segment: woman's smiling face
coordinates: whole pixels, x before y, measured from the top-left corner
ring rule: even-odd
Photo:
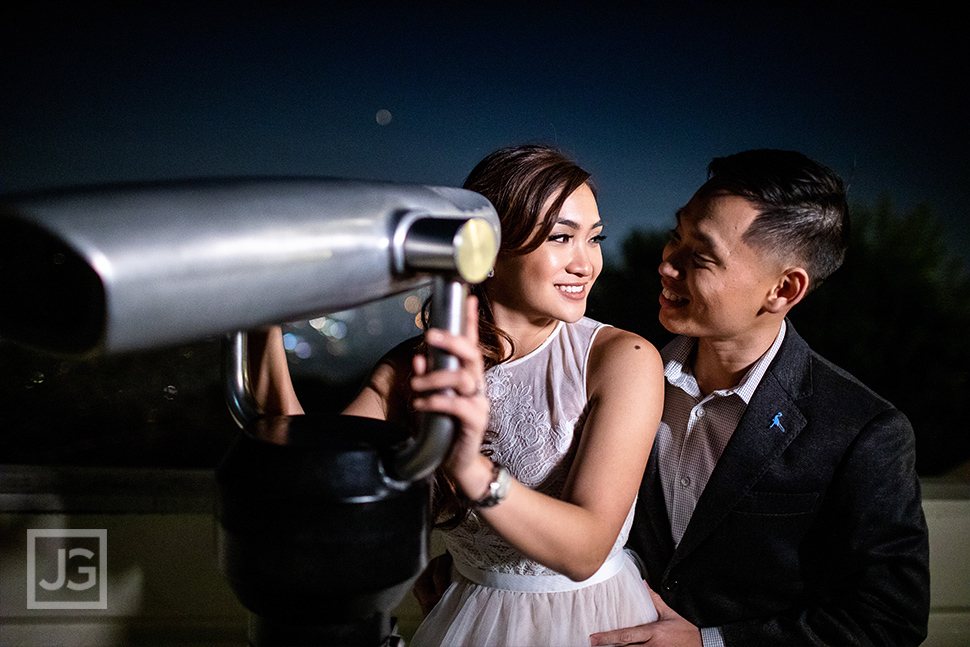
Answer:
[[[524,315],[530,320],[537,322],[550,319],[573,322],[581,318],[585,313],[589,291],[602,270],[603,262],[600,244],[603,225],[592,190],[584,183],[564,201],[552,231],[537,249],[527,254],[503,256],[496,261],[495,276],[488,281],[488,292],[495,304]],[[553,202],[550,197],[544,210]]]

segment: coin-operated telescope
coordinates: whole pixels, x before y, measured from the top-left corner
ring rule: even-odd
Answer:
[[[147,349],[224,334],[226,402],[242,431],[218,468],[220,564],[239,600],[251,611],[250,642],[254,645],[389,645],[395,642],[389,616],[427,562],[430,527],[430,475],[451,445],[455,421],[443,416],[425,416],[413,434],[388,422],[346,416],[264,416],[253,400],[246,355],[246,330],[342,310],[432,283],[431,325],[460,333],[467,284],[481,282],[494,263],[500,236],[497,214],[485,197],[462,189],[324,179],[241,179],[109,186],[10,196],[0,199],[0,337],[62,355],[85,356]],[[431,356],[432,366],[444,366],[455,358]]]

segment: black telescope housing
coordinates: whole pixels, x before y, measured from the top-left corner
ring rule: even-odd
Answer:
[[[428,560],[430,486],[428,478],[407,484],[388,479],[382,467],[389,449],[407,439],[407,431],[388,422],[349,416],[311,416],[260,418],[241,433],[217,470],[219,493],[220,560],[231,586],[242,603],[255,614],[251,621],[251,640],[256,645],[383,645],[392,641],[391,612],[405,595]]]
[[[246,178],[105,186],[8,196],[0,198],[0,336],[51,353],[81,357],[154,348],[216,335],[225,336],[225,391],[228,408],[242,430],[217,469],[219,562],[235,594],[251,613],[249,642],[254,646],[301,645],[392,646],[396,641],[390,615],[427,563],[430,526],[430,476],[450,446],[455,430],[452,418],[425,415],[411,431],[383,421],[347,416],[265,416],[254,397],[248,371],[246,330],[346,309],[432,283],[432,325],[460,333],[467,284],[484,280],[499,247],[499,222],[493,206],[482,196],[462,189],[306,178]],[[445,366],[455,358],[432,355],[431,367]]]

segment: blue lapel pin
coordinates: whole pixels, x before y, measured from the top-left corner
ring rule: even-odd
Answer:
[[[769,429],[777,427],[782,433],[785,433],[785,430],[780,421],[780,419],[784,415],[779,411],[774,417],[770,426]]]

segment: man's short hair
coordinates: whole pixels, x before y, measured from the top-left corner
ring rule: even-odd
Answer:
[[[844,183],[833,171],[798,152],[762,149],[743,152],[713,160],[708,167],[708,180],[697,193],[706,199],[721,192],[745,198],[755,205],[760,212],[743,236],[745,242],[775,256],[786,263],[796,262],[809,273],[810,289],[816,287],[842,264],[849,237],[849,217]]]

